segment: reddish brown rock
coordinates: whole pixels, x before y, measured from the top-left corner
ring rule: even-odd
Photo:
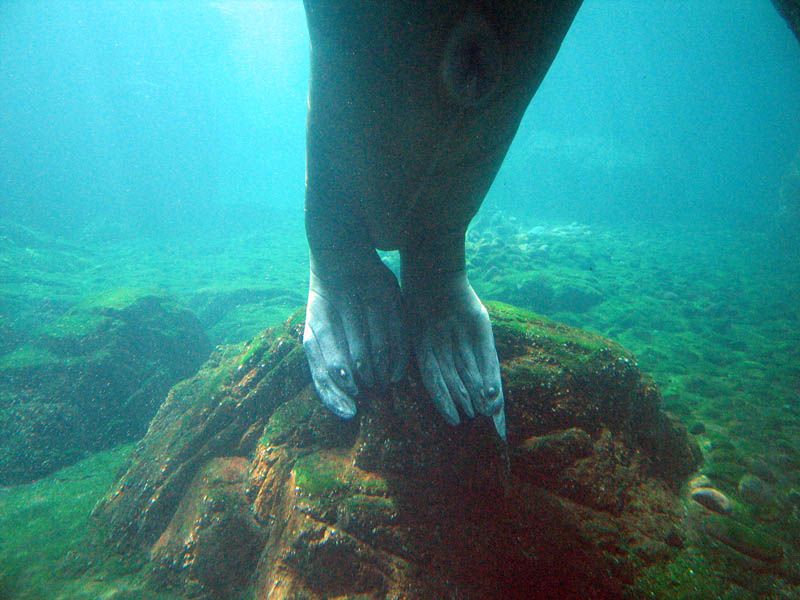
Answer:
[[[386,396],[361,399],[358,418],[345,422],[326,412],[314,395],[299,342],[303,324],[296,318],[275,332],[258,337],[243,353],[219,356],[196,377],[174,387],[113,493],[95,510],[98,539],[124,553],[144,553],[150,559],[150,583],[202,598],[305,599],[343,598],[380,599],[606,598],[621,596],[639,569],[677,551],[683,522],[677,490],[696,465],[698,454],[686,431],[658,411],[659,393],[625,350],[607,340],[500,305],[491,308],[507,397],[508,445],[500,441],[484,418],[453,428],[441,421],[414,374]]]

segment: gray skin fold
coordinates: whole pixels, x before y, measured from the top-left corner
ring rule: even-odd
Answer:
[[[544,77],[580,5],[580,0],[531,2],[484,2],[305,0],[311,43],[311,75],[307,129],[306,228],[312,261],[304,343],[315,386],[324,404],[342,418],[355,416],[359,395],[380,390],[402,378],[412,350],[427,390],[440,413],[452,424],[479,414],[492,418],[499,435],[505,439],[506,428],[500,370],[488,314],[466,278],[464,234],[494,179],[527,106]],[[401,251],[401,285],[376,254],[376,249]]]

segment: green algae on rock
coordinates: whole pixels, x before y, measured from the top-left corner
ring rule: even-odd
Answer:
[[[40,330],[35,339],[0,358],[0,485],[29,481],[76,461],[89,452],[93,452],[141,437],[161,401],[172,384],[194,372],[205,357],[208,344],[196,318],[174,302],[145,290],[111,290],[86,300]]]
[[[705,533],[730,548],[746,556],[768,563],[772,563],[782,561],[784,554],[782,546],[768,534],[759,531],[746,526],[732,519],[717,515],[709,515],[702,518],[701,527]]]
[[[326,411],[314,394],[301,346],[302,310],[284,325],[259,336],[250,345],[216,354],[198,374],[173,388],[135,452],[130,466],[93,513],[99,565],[116,551],[150,557],[150,585],[208,598],[248,597],[253,599],[354,597],[365,598],[503,598],[570,597],[619,596],[639,567],[672,553],[683,521],[677,489],[697,465],[698,452],[685,430],[658,411],[659,392],[624,349],[607,340],[504,305],[490,305],[509,409],[507,446],[496,439],[490,423],[475,419],[454,429],[437,416],[415,372],[381,397],[361,397],[357,418],[344,422]],[[230,540],[217,522],[234,522],[235,541]],[[217,576],[218,564],[230,565],[226,579]]]

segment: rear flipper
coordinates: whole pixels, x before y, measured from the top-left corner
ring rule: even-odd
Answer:
[[[477,413],[491,418],[500,437],[506,439],[506,426],[500,368],[488,313],[469,283],[464,270],[449,271],[426,267],[418,269],[413,257],[404,256],[403,271],[403,291],[413,328],[417,360],[424,384],[439,411],[450,424],[457,425],[460,421],[457,405],[469,419]],[[431,255],[423,261],[429,265]],[[444,258],[441,265],[448,264]]]
[[[408,355],[407,344],[403,329],[399,286],[393,274],[379,261],[356,276],[333,276],[312,264],[303,343],[316,389],[324,405],[340,417],[351,418],[356,414],[356,396],[367,390],[379,390],[400,380],[404,374]]]

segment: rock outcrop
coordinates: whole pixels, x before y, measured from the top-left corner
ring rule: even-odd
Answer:
[[[619,597],[641,569],[683,546],[685,517],[679,497],[680,485],[699,463],[699,450],[683,428],[659,410],[659,393],[628,352],[609,340],[502,305],[490,307],[503,374],[507,408],[508,444],[501,443],[485,418],[450,428],[436,413],[414,373],[384,396],[361,399],[357,418],[345,422],[325,411],[314,394],[301,345],[302,314],[240,349],[220,350],[197,375],[175,386],[158,412],[126,471],[93,514],[98,552],[146,555],[149,586],[197,598],[318,599],[583,598]]]
[[[167,299],[141,291],[122,289],[91,298],[40,330],[31,341],[0,357],[0,485],[31,481],[83,458],[86,454],[141,438],[157,408],[172,385],[195,372],[207,355],[208,343],[198,320],[187,310]]]

